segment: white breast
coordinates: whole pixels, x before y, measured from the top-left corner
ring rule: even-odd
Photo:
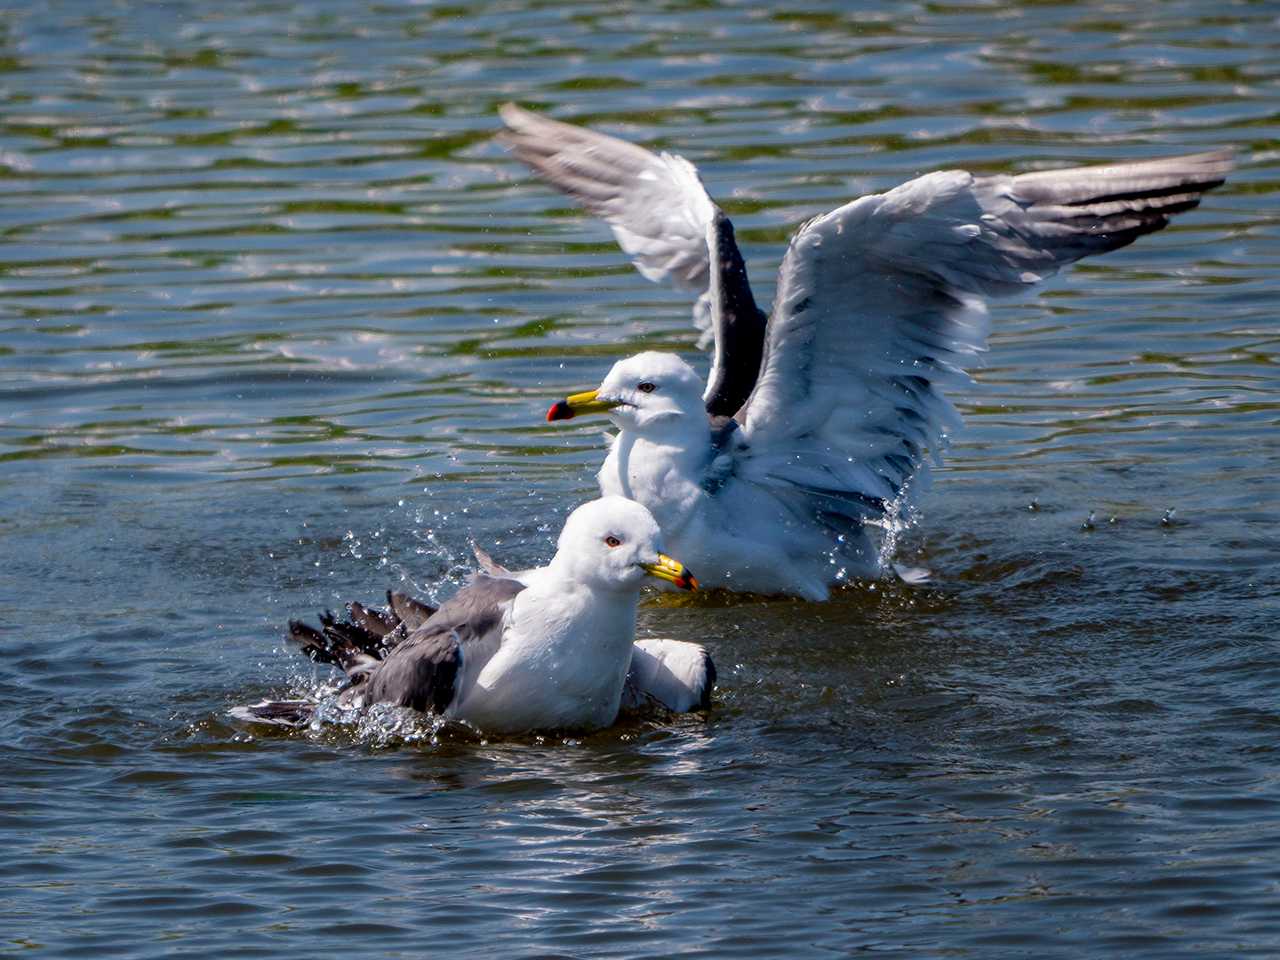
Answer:
[[[537,729],[592,729],[610,725],[616,716],[629,663],[635,624],[635,596],[596,595],[582,588],[565,589],[551,584],[536,584],[516,596],[500,650],[488,662],[450,714],[488,731],[509,733]]]

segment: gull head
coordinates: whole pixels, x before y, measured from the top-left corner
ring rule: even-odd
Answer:
[[[650,576],[667,581],[684,590],[697,589],[697,581],[683,565],[663,552],[659,527],[649,511],[639,503],[616,496],[607,496],[581,505],[570,514],[563,527],[551,567],[565,577],[598,589],[615,590],[638,590],[645,577]]]
[[[703,384],[693,369],[676,354],[650,351],[616,362],[597,390],[572,395],[555,403],[547,413],[548,421],[568,419],[580,414],[603,412],[621,429],[644,430],[651,427],[684,422],[705,422],[705,410],[702,398]]]

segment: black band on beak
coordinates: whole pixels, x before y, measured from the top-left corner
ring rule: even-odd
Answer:
[[[575,416],[575,412],[566,400],[559,400],[552,405],[548,411],[546,418],[548,422],[571,419]]]

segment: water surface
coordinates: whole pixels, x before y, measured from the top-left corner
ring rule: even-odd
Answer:
[[[911,957],[1272,956],[1280,953],[1277,612],[1280,608],[1280,336],[1275,319],[1280,261],[1280,22],[1271,3],[952,4],[498,3],[494,5],[58,1],[0,9],[0,616],[2,740],[0,956],[421,956],[428,951],[532,957],[815,956],[871,951]],[[513,565],[545,560],[566,511],[592,493],[600,424],[545,425],[549,400],[596,384],[613,360],[650,346],[695,355],[686,299],[640,280],[601,228],[530,177],[489,141],[507,99],[689,156],[735,220],[762,300],[794,226],[853,197],[944,166],[995,172],[1236,146],[1242,166],[1229,185],[1171,228],[993,309],[992,351],[958,401],[967,421],[899,553],[936,573],[928,588],[866,583],[826,605],[771,601],[646,605],[642,631],[706,642],[723,681],[710,715],[636,724],[587,738],[497,742],[373,724],[275,736],[229,722],[227,707],[262,697],[316,693],[329,678],[283,647],[284,621],[393,587],[443,597],[468,570],[470,537]]]

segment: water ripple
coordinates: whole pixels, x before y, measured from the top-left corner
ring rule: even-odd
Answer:
[[[4,730],[2,955],[319,955],[341,942],[371,955],[418,955],[425,937],[457,953],[619,957],[693,954],[782,957],[878,950],[917,956],[1269,956],[1277,953],[1274,632],[1278,453],[1276,290],[1280,42],[1273,11],[1261,4],[951,4],[511,3],[473,9],[444,5],[59,3],[0,11],[0,512]],[[489,140],[507,99],[690,156],[735,220],[764,300],[790,231],[807,217],[936,167],[995,172],[1237,146],[1242,164],[1227,186],[1168,230],[995,308],[991,354],[957,400],[967,420],[898,555],[936,573],[931,585],[854,584],[825,606],[722,596],[646,602],[640,631],[703,641],[715,652],[722,684],[709,716],[630,724],[598,735],[498,741],[390,717],[273,735],[230,723],[227,707],[269,695],[325,695],[334,679],[284,649],[284,621],[393,587],[439,599],[466,576],[471,536],[516,566],[544,560],[566,510],[593,489],[600,427],[543,423],[549,400],[596,383],[610,362],[644,347],[694,353],[686,300],[637,279],[601,228],[530,177]]]

